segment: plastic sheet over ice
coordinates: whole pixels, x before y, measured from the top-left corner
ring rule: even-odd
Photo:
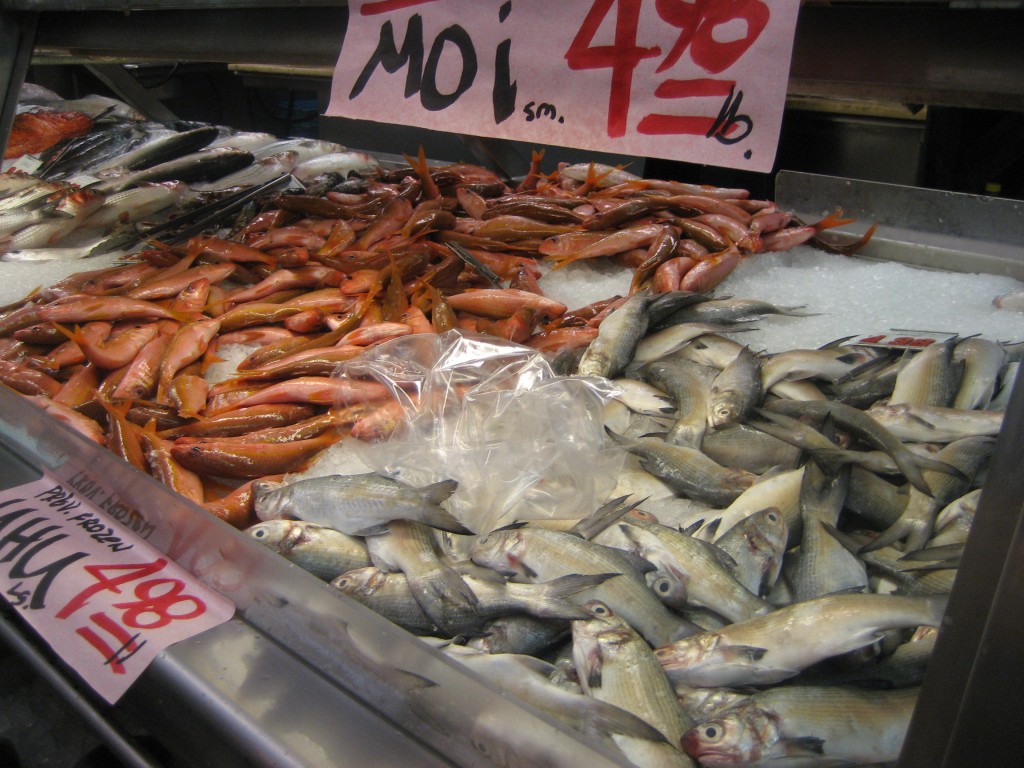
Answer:
[[[388,439],[373,444],[352,439],[345,442],[369,468],[417,487],[450,477],[460,484],[448,503],[449,511],[480,535],[514,520],[578,518],[590,513],[609,496],[623,460],[622,452],[605,444],[601,409],[612,393],[596,379],[557,377],[541,355],[526,347],[503,340],[451,331],[440,335],[420,334],[402,337],[372,348],[358,360],[341,366],[337,375],[362,379],[372,378],[386,385],[404,410],[405,418]]]

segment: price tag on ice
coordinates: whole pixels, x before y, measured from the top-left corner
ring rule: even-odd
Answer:
[[[46,475],[33,482],[0,492],[0,590],[6,600],[104,700],[114,704],[148,665],[166,647],[226,621],[234,614],[234,604],[207,587],[151,546],[128,531],[68,485]]]
[[[379,0],[352,3],[344,42],[334,73],[328,115],[402,124],[445,131],[641,156],[657,157],[767,172],[774,164],[784,106],[799,0],[582,0],[559,3],[540,0]]]
[[[10,167],[14,170],[29,174],[34,174],[42,165],[42,160],[37,156],[26,154],[18,158]]]

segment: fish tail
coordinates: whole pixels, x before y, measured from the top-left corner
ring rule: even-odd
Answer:
[[[530,612],[541,618],[557,618],[565,620],[588,620],[593,618],[593,614],[588,608],[575,602],[571,598],[586,589],[597,586],[620,573],[605,573],[603,574],[570,574],[553,579],[543,584],[539,598]]]
[[[915,464],[923,469],[953,476],[962,481],[970,481],[963,471],[954,466],[940,460],[934,459],[916,454]]]
[[[446,479],[423,487],[419,489],[422,497],[425,502],[433,504],[439,504],[449,498],[458,487],[458,481],[454,479]]]
[[[618,573],[603,573],[599,574],[569,574],[556,578],[544,583],[543,588],[544,599],[562,602],[584,590],[601,584],[613,577],[622,575]],[[582,618],[592,618],[592,614],[588,610]]]
[[[948,604],[949,596],[947,593],[926,596],[922,598],[927,604],[928,611],[930,615],[928,625],[937,627],[941,626],[942,621]]]
[[[855,218],[842,218],[842,209],[836,209],[835,211],[817,222],[811,225],[815,230],[819,232],[825,229],[832,228],[855,222]]]
[[[424,147],[421,144],[418,151],[417,157],[414,159],[407,155],[403,156],[420,179],[423,187],[424,196],[428,198],[437,198],[441,196],[439,191],[430,173],[429,166],[426,159]]]
[[[80,326],[76,324],[72,331],[59,323],[51,321],[51,325],[58,331],[69,339],[77,344],[80,344],[82,340],[82,334]]]
[[[591,697],[588,703],[588,719],[593,727],[599,732],[607,732],[658,743],[662,742],[669,743],[667,737],[660,731],[641,718],[626,710]]]

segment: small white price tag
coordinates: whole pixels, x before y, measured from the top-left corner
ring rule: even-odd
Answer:
[[[72,487],[46,474],[33,482],[0,492],[0,590],[6,600],[103,699],[114,704],[162,649],[227,621],[235,611],[233,603],[204,585],[177,564],[126,529]]]
[[[916,351],[940,342],[946,341],[959,335],[952,332],[906,329],[891,329],[884,333],[873,333],[857,337],[849,342],[850,344],[890,349],[898,349]]]
[[[66,182],[83,188],[91,185],[101,180],[98,177],[83,173],[70,177],[64,181]]]
[[[26,154],[17,159],[10,168],[29,174],[34,174],[42,166],[42,162],[40,158],[33,155]]]

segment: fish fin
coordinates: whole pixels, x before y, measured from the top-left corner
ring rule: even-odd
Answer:
[[[916,454],[915,463],[922,469],[933,471],[949,475],[955,477],[960,480],[969,482],[971,478],[967,477],[963,471],[956,467],[945,462]]]
[[[962,555],[964,548],[964,544],[953,544],[949,545],[935,546],[913,552],[907,553],[899,558],[900,561],[925,561],[930,562],[941,561]]]
[[[699,531],[700,533],[708,535],[715,539],[722,521],[721,516],[714,519],[706,522],[705,522],[703,526]]]
[[[426,503],[438,504],[450,497],[458,487],[458,481],[453,479],[446,479],[417,489]]]
[[[570,574],[559,577],[543,583],[549,598],[565,599],[587,588],[598,586],[613,577],[621,575],[622,574],[614,573],[588,574]],[[586,617],[591,618],[592,614],[588,612]]]
[[[642,575],[657,570],[657,566],[634,551],[619,550],[619,551],[635,570]]]
[[[699,519],[685,527],[679,527],[678,530],[682,533],[691,536],[695,535],[705,523],[705,519]]]
[[[667,737],[655,727],[636,715],[615,705],[591,697],[589,705],[590,724],[598,730],[657,743],[661,742],[669,743]]]
[[[431,527],[448,532],[463,535],[471,535],[475,533],[447,511],[440,507],[432,507],[427,510],[419,521]]]
[[[759,661],[767,654],[768,649],[760,647],[741,645],[718,646],[724,657],[734,660],[753,662]]]
[[[717,545],[711,542],[703,542],[707,551],[713,555],[719,564],[728,570],[732,570],[737,568],[738,564],[734,557]]]
[[[781,739],[779,743],[783,748],[787,757],[797,757],[811,755],[815,755],[820,756],[824,754],[824,740],[818,737],[807,736],[807,737],[786,738]]]
[[[623,506],[624,501],[629,498],[628,494],[613,499],[602,505],[590,515],[582,519],[571,528],[570,532],[589,541],[647,499],[646,497],[636,502]]]
[[[817,222],[811,225],[815,229],[819,232],[825,229],[832,228],[855,222],[857,219],[849,218],[842,218],[842,210],[837,208],[835,211]]]
[[[529,565],[513,554],[509,553],[507,557],[511,566],[518,572],[520,572],[528,578],[532,580],[537,578],[538,575],[536,571],[529,566]]]

